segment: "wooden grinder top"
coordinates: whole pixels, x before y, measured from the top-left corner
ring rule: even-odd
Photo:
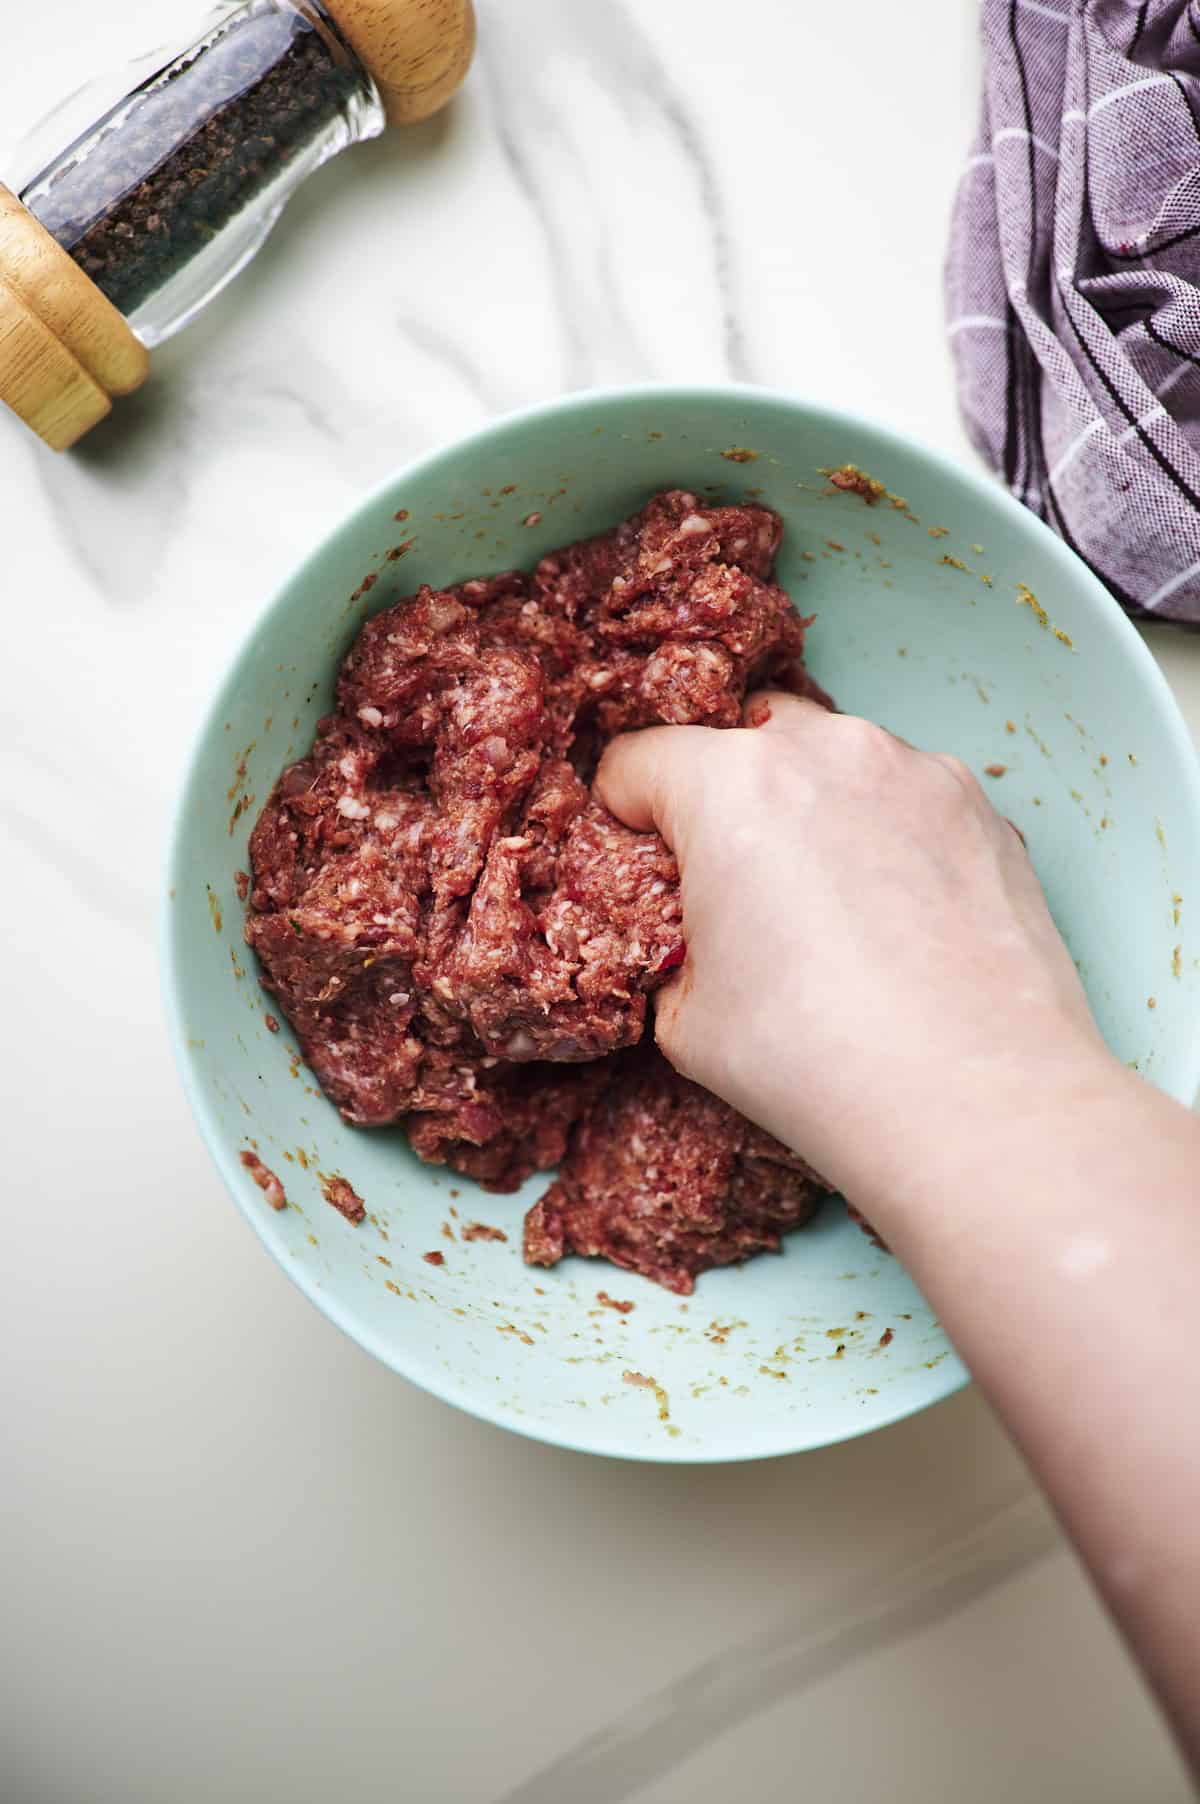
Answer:
[[[53,450],[66,450],[110,412],[113,398],[137,389],[149,371],[149,354],[120,313],[17,197],[0,183],[0,396]],[[324,0],[325,8],[375,81],[390,124],[410,124],[429,116],[449,100],[465,76],[474,49],[475,27],[472,0]]]
[[[464,79],[472,57],[475,41],[475,23],[472,0],[322,0],[325,9],[374,79],[391,125],[410,124],[430,116],[449,100]]]

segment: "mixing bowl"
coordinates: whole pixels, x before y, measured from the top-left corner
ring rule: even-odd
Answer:
[[[918,744],[955,752],[977,770],[1004,768],[990,792],[1021,828],[1110,1046],[1166,1091],[1191,1102],[1200,1071],[1200,776],[1190,738],[1151,656],[1101,585],[1063,544],[991,482],[868,422],[749,388],[640,388],[581,394],[510,417],[389,477],[318,544],[270,601],[235,658],[199,734],[181,795],[170,853],[163,943],[168,1014],[185,1087],[211,1154],[247,1221],[301,1289],[332,1321],[398,1373],[487,1420],[579,1450],[663,1461],[719,1461],[799,1451],[872,1430],[941,1399],[965,1382],[964,1370],[908,1275],[832,1202],[776,1256],[702,1276],[688,1301],[597,1262],[571,1258],[549,1272],[522,1265],[521,1215],[548,1180],[538,1176],[517,1197],[491,1197],[457,1175],[418,1164],[400,1132],[350,1129],[315,1087],[287,1030],[269,1032],[235,886],[255,816],[281,767],[308,747],[341,657],[365,616],[404,593],[522,564],[632,513],[656,489],[683,485],[713,499],[761,498],[787,523],[778,576],[815,623],[808,638],[810,666],[843,708],[872,717]],[[367,1204],[368,1219],[354,1227],[321,1198],[320,1174],[343,1174]],[[290,1206],[276,1214],[238,1159],[252,1148],[284,1183]],[[850,461],[886,487],[874,501],[829,483],[825,473]],[[462,1240],[461,1227],[474,1219],[505,1231],[508,1240]],[[597,1302],[598,1290],[635,1306],[623,1314]]]

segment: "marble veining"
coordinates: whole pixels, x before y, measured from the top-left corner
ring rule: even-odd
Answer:
[[[565,10],[553,0],[535,0],[524,12],[521,33],[484,40],[481,57],[495,105],[497,142],[536,218],[548,251],[567,343],[563,385],[572,388],[609,380],[650,378],[656,367],[643,335],[652,322],[637,302],[636,245],[621,242],[637,222],[628,206],[629,182],[636,182],[640,157],[653,155],[656,179],[644,229],[664,236],[670,247],[677,292],[668,320],[674,326],[685,309],[707,320],[720,373],[739,380],[752,378],[732,290],[733,260],[722,186],[704,137],[668,71],[627,4]],[[547,52],[534,84],[521,48],[533,36]],[[595,155],[602,146],[612,163]]]
[[[625,1804],[699,1748],[784,1699],[796,1697],[862,1658],[943,1620],[1045,1558],[1057,1545],[1057,1531],[1041,1499],[1027,1494],[1010,1502],[985,1524],[955,1542],[939,1547],[903,1570],[860,1583],[799,1616],[786,1619],[700,1663],[607,1724],[497,1801],[503,1804]]]

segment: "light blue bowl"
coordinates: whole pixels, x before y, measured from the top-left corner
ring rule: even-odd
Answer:
[[[1200,1073],[1200,776],[1188,733],[1149,654],[1104,589],[1055,537],[989,481],[870,424],[755,389],[641,389],[580,395],[514,416],[387,479],[290,575],[241,648],[199,734],[174,825],[164,929],[167,1008],[185,1087],[213,1157],[249,1223],[303,1291],[335,1323],[396,1371],[478,1416],[548,1441],[593,1452],[664,1461],[723,1461],[809,1449],[878,1428],[947,1396],[965,1382],[964,1370],[908,1277],[832,1204],[777,1257],[704,1276],[689,1303],[603,1264],[572,1259],[547,1273],[520,1262],[521,1216],[546,1179],[504,1199],[414,1160],[399,1132],[358,1132],[344,1125],[297,1061],[289,1032],[269,1033],[234,885],[254,818],[282,765],[305,749],[329,701],[336,666],[364,617],[404,592],[532,562],[552,547],[613,524],[666,485],[766,501],[787,523],[779,578],[816,622],[809,639],[811,667],[843,706],[982,767],[1004,764],[994,797],[1021,827],[1110,1045],[1166,1091],[1191,1102]],[[851,461],[882,480],[907,508],[831,490],[819,471]],[[368,1205],[369,1220],[353,1228],[321,1199],[317,1172],[345,1174]],[[274,1214],[238,1160],[251,1141],[286,1185],[290,1208]],[[473,1218],[505,1229],[508,1242],[461,1242],[458,1227]],[[600,1288],[637,1306],[626,1316],[596,1304]],[[654,1379],[656,1391],[624,1382],[627,1371]],[[412,551],[389,563],[387,549],[409,538]],[[380,577],[365,599],[358,588],[368,571]]]

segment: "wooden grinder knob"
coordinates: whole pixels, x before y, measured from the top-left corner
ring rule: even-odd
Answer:
[[[55,451],[69,447],[110,411],[113,397],[138,388],[148,372],[149,356],[122,316],[52,236],[6,187],[0,184],[0,397]]]
[[[70,447],[110,411],[113,398],[135,390],[148,374],[150,356],[123,316],[18,198],[0,183],[0,398],[55,451]],[[390,124],[410,124],[427,117],[448,101],[466,74],[474,50],[475,26],[472,0],[324,0],[327,12],[373,78]]]
[[[323,0],[327,12],[372,76],[391,125],[412,124],[431,115],[449,100],[466,75],[475,47],[475,22],[472,0]]]

